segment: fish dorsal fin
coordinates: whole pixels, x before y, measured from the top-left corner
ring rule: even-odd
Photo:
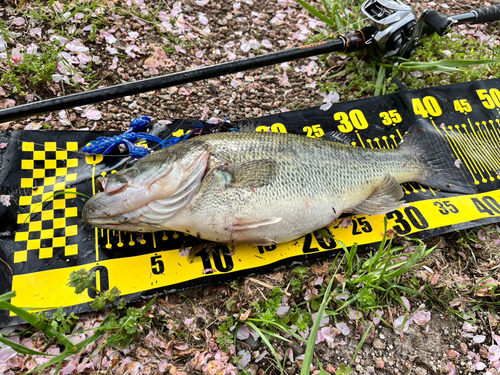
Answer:
[[[277,164],[274,160],[262,159],[260,160],[255,160],[236,164],[227,166],[222,166],[217,168],[220,172],[227,173],[230,177],[226,187],[234,188],[257,188],[265,186],[271,183],[275,179],[277,171]]]
[[[387,174],[375,188],[370,196],[364,201],[353,209],[353,213],[357,214],[374,215],[383,214],[398,209],[402,204],[404,202],[399,200],[404,196],[404,193],[401,186],[393,176]]]

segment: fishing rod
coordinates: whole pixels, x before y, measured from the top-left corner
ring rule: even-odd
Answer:
[[[95,103],[198,81],[304,58],[335,52],[345,53],[357,51],[374,45],[381,50],[386,52],[386,57],[397,56],[408,58],[415,52],[419,39],[424,35],[435,33],[441,36],[448,32],[454,24],[477,24],[500,20],[500,4],[474,10],[467,13],[448,17],[433,10],[426,10],[417,18],[416,13],[411,7],[398,0],[367,0],[362,6],[361,11],[371,25],[346,34],[340,35],[335,39],[248,58],[151,78],[49,99],[8,108],[0,111],[0,123],[16,120],[41,114]]]

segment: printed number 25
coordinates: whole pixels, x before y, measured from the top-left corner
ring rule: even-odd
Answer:
[[[368,221],[367,222],[365,217],[360,217],[356,218],[353,218],[352,225],[353,223],[353,227],[352,234],[354,235],[358,235],[363,233],[361,232],[369,233],[373,230],[370,223]]]
[[[317,125],[307,126],[302,129],[304,130],[302,131],[307,132],[307,137],[318,138],[322,137],[325,134],[320,124],[315,124]]]

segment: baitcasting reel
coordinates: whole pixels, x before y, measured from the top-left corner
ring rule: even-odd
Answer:
[[[432,28],[441,36],[448,32],[455,21],[448,17],[444,18],[436,11],[432,10],[425,10],[418,19],[414,10],[410,6],[403,3],[399,0],[368,0],[363,4],[361,9],[365,17],[377,30],[373,36],[373,40],[381,50],[387,51],[386,57],[397,55],[408,59],[415,51],[417,43],[423,33],[424,28],[426,24]]]

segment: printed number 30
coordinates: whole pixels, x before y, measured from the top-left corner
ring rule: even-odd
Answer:
[[[340,132],[347,133],[352,131],[355,129],[364,129],[368,128],[368,123],[362,111],[357,109],[353,109],[348,114],[344,112],[338,112],[334,114],[334,120],[339,121],[341,125],[338,125],[338,129]]]

